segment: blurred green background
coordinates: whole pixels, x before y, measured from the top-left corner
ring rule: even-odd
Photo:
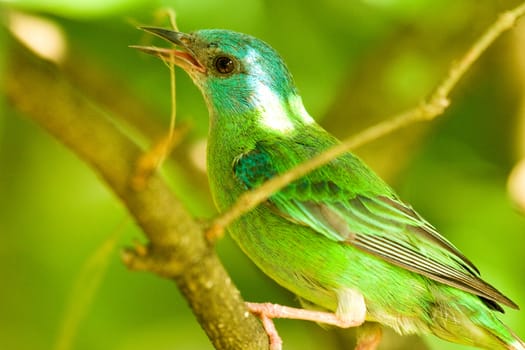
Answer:
[[[516,5],[518,1],[478,0],[380,0],[307,2],[296,0],[223,1],[203,0],[148,1],[144,0],[47,1],[41,0],[13,0],[0,3],[0,78],[9,58],[11,35],[46,46],[73,86],[120,124],[144,147],[167,132],[170,106],[168,69],[158,60],[127,48],[131,44],[151,44],[150,38],[134,28],[139,24],[169,26],[168,21],[158,9],[170,7],[176,11],[178,26],[183,32],[203,28],[225,28],[249,33],[267,41],[282,54],[294,76],[309,112],[323,125],[339,137],[346,137],[399,111],[417,105],[445,74],[451,62],[462,54],[500,12]],[[409,127],[357,150],[399,193],[476,263],[484,277],[525,308],[525,217],[525,172],[516,166],[525,156],[525,108],[523,86],[525,79],[525,24],[521,24],[498,40],[464,78],[452,94],[452,105],[439,120]],[[61,144],[2,100],[0,110],[0,349],[54,349],[74,285],[85,262],[117,230],[127,215],[122,205],[89,168]],[[150,274],[129,272],[120,261],[119,248],[144,240],[141,232],[128,221],[110,258],[109,267],[80,324],[73,349],[212,349],[174,284]],[[200,94],[184,74],[177,74],[177,123],[190,129],[163,170],[173,189],[197,218],[211,218],[215,213],[202,167],[208,115]],[[246,300],[279,302],[294,305],[297,300],[259,272],[227,237],[218,244],[218,252]],[[350,348],[339,334],[303,321],[276,321],[287,349]],[[525,338],[525,311],[508,310],[501,318],[520,335]],[[432,349],[466,349],[425,336],[424,340]],[[392,349],[396,340],[387,340],[382,349]],[[58,38],[55,43],[46,41],[50,36]],[[48,37],[42,25],[50,26]]]

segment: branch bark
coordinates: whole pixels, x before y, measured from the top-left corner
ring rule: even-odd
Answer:
[[[134,171],[136,161],[143,152],[112,123],[106,119],[103,113],[68,82],[54,66],[38,59],[14,42],[10,47],[10,55],[3,90],[10,104],[39,124],[91,166],[121,200],[151,242],[147,247],[135,251],[129,250],[124,253],[124,259],[130,268],[151,271],[175,281],[216,349],[263,349],[268,347],[268,339],[259,321],[247,311],[238,289],[234,286],[212,247],[205,241],[202,227],[195,221],[161,178],[157,175],[152,176],[144,190],[134,191],[128,183]]]

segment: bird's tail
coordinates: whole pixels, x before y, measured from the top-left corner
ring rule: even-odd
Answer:
[[[495,311],[488,308],[478,299],[471,296],[466,296],[460,301],[462,303],[442,305],[438,308],[433,309],[433,321],[432,330],[434,334],[444,339],[454,342],[486,349],[499,350],[525,350],[525,343],[508,327],[501,322],[498,318]]]
[[[514,332],[507,327],[507,328],[510,333],[515,339],[509,344],[508,345],[508,350],[525,350],[525,342],[518,337]]]
[[[444,339],[454,342],[486,349],[501,350],[525,350],[525,343],[509,329],[498,320],[499,325],[500,327],[495,328],[468,322],[469,321],[464,319],[461,327],[454,327],[453,331],[448,327],[439,328],[439,330],[435,328],[433,330],[434,334]],[[456,332],[461,328],[462,332]]]
[[[509,345],[508,349],[511,350],[525,350],[525,344],[519,339],[513,343]]]

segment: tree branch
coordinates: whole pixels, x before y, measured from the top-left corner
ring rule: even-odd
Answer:
[[[347,152],[390,133],[419,121],[432,120],[444,112],[449,105],[449,95],[465,73],[487,48],[505,31],[511,28],[519,18],[525,14],[525,2],[515,8],[501,14],[496,22],[492,24],[455,64],[453,64],[445,78],[439,83],[432,94],[421,105],[394,116],[359,133],[344,140],[339,144],[298,165],[284,173],[267,181],[263,185],[240,196],[235,204],[227,211],[217,217],[212,223],[207,235],[208,239],[212,240],[216,239],[222,235],[225,227],[266,200],[274,193],[301,177]]]
[[[157,175],[152,176],[144,190],[134,192],[128,182],[134,171],[136,161],[142,152],[131,140],[117,129],[92,102],[84,97],[67,82],[54,66],[37,59],[17,44],[10,46],[10,55],[5,82],[2,87],[11,105],[31,118],[68,147],[95,170],[122,201],[151,242],[142,250],[124,252],[124,261],[132,268],[152,271],[176,282],[212,343],[218,349],[263,349],[268,347],[268,339],[258,320],[247,311],[239,292],[233,284],[214,251],[205,241],[202,229],[173,194],[165,182]]]

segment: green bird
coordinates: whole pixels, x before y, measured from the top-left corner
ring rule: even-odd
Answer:
[[[228,231],[244,252],[262,271],[303,300],[303,309],[271,304],[247,303],[248,310],[260,317],[269,336],[271,349],[281,349],[281,341],[271,319],[281,317],[310,320],[342,327],[358,327],[368,320],[391,327],[400,334],[430,333],[452,342],[490,349],[525,349],[525,344],[496,317],[503,310],[500,304],[517,309],[517,305],[481,278],[478,269],[451,243],[409,205],[403,202],[396,193],[356,156],[348,152],[293,182],[229,226]],[[156,55],[177,65],[187,72],[204,96],[210,115],[207,162],[211,190],[219,212],[227,211],[242,194],[339,143],[337,139],[318,125],[305,109],[290,73],[278,53],[263,41],[245,34],[216,29],[196,31],[188,34],[155,27],[142,27],[146,31],[176,44],[175,48],[137,47],[145,52]],[[381,332],[372,332],[358,343],[358,349],[374,349],[379,341]]]

